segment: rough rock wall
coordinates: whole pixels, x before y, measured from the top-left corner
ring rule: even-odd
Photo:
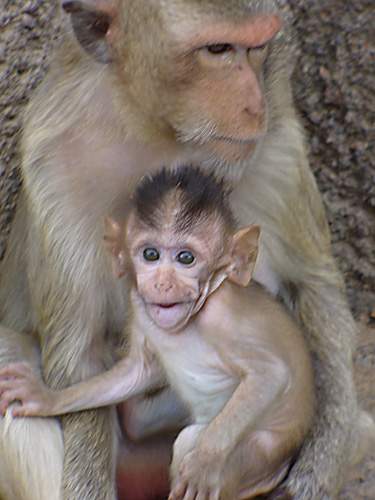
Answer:
[[[16,197],[20,184],[19,170],[20,162],[20,153],[19,148],[22,119],[22,111],[32,92],[42,80],[48,66],[49,49],[58,31],[57,6],[57,1],[39,0],[28,1],[22,0],[0,0],[0,258],[3,256],[16,201]]]
[[[327,2],[289,0],[294,16],[300,52],[295,71],[295,92],[297,104],[307,131],[307,137],[310,148],[310,161],[324,198],[331,227],[334,251],[347,282],[349,298],[355,310],[368,310],[375,305],[375,127],[375,12],[373,0],[358,0],[354,2],[343,0],[331,0]]]

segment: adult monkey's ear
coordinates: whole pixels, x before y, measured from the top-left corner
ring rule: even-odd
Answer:
[[[255,265],[258,253],[260,231],[260,227],[257,225],[252,225],[239,230],[233,237],[231,255],[231,262],[229,266],[228,279],[235,284],[245,287],[248,285],[251,279]]]
[[[70,15],[73,29],[76,37],[81,46],[97,61],[103,63],[108,63],[112,61],[111,52],[111,48],[108,40],[111,26],[115,13],[115,8],[113,4],[113,0],[62,0],[62,8]]]
[[[125,240],[124,230],[123,226],[116,221],[110,217],[105,217],[105,230],[104,239],[105,245],[107,249],[110,253],[112,257],[112,268],[114,276],[120,278],[126,274],[126,254],[124,248],[124,238]]]

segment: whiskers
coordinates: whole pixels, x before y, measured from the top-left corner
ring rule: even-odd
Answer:
[[[194,126],[186,124],[177,131],[177,140],[182,143],[193,143],[199,145],[203,145],[214,138],[217,133],[217,128],[215,124],[210,120],[203,120]]]

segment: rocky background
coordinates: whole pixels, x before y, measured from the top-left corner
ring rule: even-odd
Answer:
[[[296,102],[306,129],[311,164],[323,194],[331,227],[334,252],[346,279],[349,300],[361,330],[355,360],[357,385],[363,406],[375,413],[375,150],[374,124],[375,120],[375,12],[373,0],[330,0],[323,2],[312,0],[279,0],[291,17],[298,46],[294,78]],[[62,21],[57,8],[57,0],[0,0],[0,259],[4,253],[20,184],[19,172],[20,156],[19,144],[22,111],[30,96],[45,74],[53,43],[57,38]],[[364,463],[355,469],[340,496],[341,500],[375,500],[375,450]]]

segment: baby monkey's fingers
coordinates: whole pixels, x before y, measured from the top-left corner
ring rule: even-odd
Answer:
[[[4,416],[8,408],[11,403],[11,401],[9,401],[6,399],[1,398],[0,401],[0,416]]]
[[[209,495],[208,499],[211,500],[220,500],[220,490],[217,488],[209,493]]]
[[[0,379],[14,378],[25,377],[29,377],[30,375],[35,376],[35,371],[29,363],[25,362],[16,362],[8,364],[0,369]]]
[[[196,500],[197,496],[197,491],[195,487],[188,487],[186,491],[184,497],[183,495],[183,500]]]
[[[41,412],[41,410],[38,404],[37,403],[29,402],[22,402],[21,400],[20,404],[15,405],[12,409],[12,416],[15,417],[21,417],[40,416]]]
[[[187,483],[182,481],[178,481],[177,483],[173,485],[172,489],[168,498],[168,500],[183,500],[187,491]]]
[[[16,401],[21,401],[22,404],[23,399],[25,396],[25,392],[24,387],[20,386],[18,387],[3,390],[1,394],[0,405],[0,415],[4,415],[6,411],[11,404]]]
[[[206,485],[203,487],[198,487],[198,488],[194,486],[188,487],[185,493],[185,496],[183,496],[183,500],[220,500],[220,489],[218,488],[211,489]],[[228,496],[224,498],[229,498]]]
[[[196,499],[194,500],[210,500],[211,498],[211,497],[208,490],[206,489],[202,489],[204,490],[199,490],[194,498]],[[212,498],[214,498],[213,496]]]
[[[5,394],[10,391],[17,390],[18,390],[25,386],[25,380],[18,378],[10,377],[6,377],[8,378],[0,379],[0,398],[3,399],[5,398]]]

